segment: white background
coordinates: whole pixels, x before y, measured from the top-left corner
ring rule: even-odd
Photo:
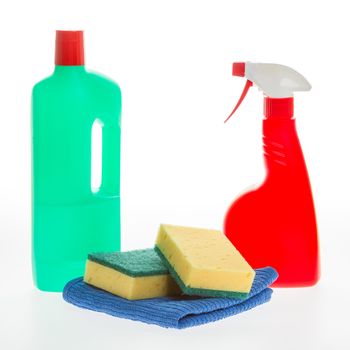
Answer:
[[[7,349],[173,349],[350,349],[349,330],[349,247],[350,241],[349,182],[350,118],[349,103],[350,21],[347,1],[177,1],[12,1],[0,2],[0,168],[0,349]],[[30,252],[30,95],[33,84],[53,72],[54,29],[85,29],[86,65],[115,79],[121,86],[123,95],[122,158],[122,246],[124,250],[153,246],[159,222],[215,228],[221,228],[224,214],[229,204],[244,188],[262,180],[264,175],[261,146],[262,97],[260,92],[252,89],[235,117],[227,125],[222,123],[241,93],[245,81],[231,76],[232,61],[276,62],[291,66],[306,76],[313,86],[312,92],[297,94],[295,108],[298,129],[312,184],[318,217],[322,259],[322,279],[317,287],[302,289],[276,289],[271,302],[247,313],[212,324],[182,331],[169,330],[82,310],[65,303],[60,294],[39,292],[32,286]]]

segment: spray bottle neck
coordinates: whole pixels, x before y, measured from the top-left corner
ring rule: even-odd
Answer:
[[[293,97],[281,98],[277,98],[265,97],[264,100],[264,115],[266,119],[293,119],[294,109],[294,99]]]

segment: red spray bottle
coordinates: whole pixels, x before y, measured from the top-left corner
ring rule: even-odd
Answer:
[[[285,66],[274,64],[252,63],[233,63],[233,76],[246,77],[247,81],[240,99],[227,121],[237,109],[253,84],[263,91],[264,97],[263,145],[266,174],[264,182],[258,187],[245,193],[235,200],[229,208],[224,221],[224,232],[251,265],[255,269],[266,265],[273,266],[279,272],[279,277],[274,284],[275,287],[299,287],[315,285],[319,279],[319,257],[316,218],[311,188],[306,166],[296,130],[293,112],[293,91],[309,91],[312,87],[305,78],[293,69]]]

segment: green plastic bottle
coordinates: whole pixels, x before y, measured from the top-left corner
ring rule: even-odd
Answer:
[[[66,282],[73,278],[83,275],[87,254],[96,251],[116,251],[120,249],[120,170],[121,92],[119,86],[107,78],[85,70],[84,61],[83,31],[56,31],[56,52],[54,73],[34,86],[32,96],[33,175],[32,184],[32,255],[34,284],[42,291],[62,291]],[[96,123],[101,126],[102,133],[101,142],[101,180],[97,189],[92,188],[92,128]]]

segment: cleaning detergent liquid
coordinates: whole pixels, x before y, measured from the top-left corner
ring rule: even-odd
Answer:
[[[107,78],[86,71],[84,64],[83,31],[56,31],[56,41],[55,70],[51,76],[34,85],[32,96],[32,111],[33,171],[32,190],[33,194],[32,229],[32,255],[34,284],[40,289],[46,291],[61,291],[68,280],[83,275],[87,254],[94,251],[116,251],[120,249],[120,142],[121,92],[117,84]],[[102,173],[97,189],[92,187],[92,130],[97,125],[100,132],[100,141],[97,150],[96,164],[101,168],[98,172]]]
[[[312,87],[303,76],[290,68],[285,66],[274,64],[251,63],[247,62],[233,64],[233,75],[245,77],[247,81],[241,97],[232,113],[227,119],[235,112],[247,93],[250,86],[255,85],[264,93],[263,145],[266,170],[266,177],[262,185],[245,193],[233,202],[226,215],[224,222],[224,231],[227,236],[247,260],[253,268],[272,266],[278,271],[279,277],[273,285],[279,287],[293,287],[310,286],[316,284],[319,279],[319,255],[316,220],[313,199],[307,170],[296,130],[295,121],[293,114],[293,91],[309,91]]]

